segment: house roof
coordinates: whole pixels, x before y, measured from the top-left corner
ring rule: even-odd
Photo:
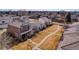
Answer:
[[[28,25],[28,22],[20,21],[14,21],[12,22],[8,25],[14,26],[18,28],[22,27],[20,26]]]

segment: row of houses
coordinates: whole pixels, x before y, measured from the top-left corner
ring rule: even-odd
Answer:
[[[8,27],[8,24],[12,23],[12,22],[17,20],[24,19],[24,21],[27,17],[28,20],[28,16],[20,16],[22,17],[13,15],[9,15],[7,16],[0,16],[0,28],[2,29],[3,27],[3,29]]]
[[[27,38],[31,38],[34,34],[42,30],[48,26],[52,24],[52,21],[49,19],[45,17],[44,17],[37,19],[31,19],[27,18],[27,15],[26,17],[16,18],[18,19],[13,19],[13,21],[12,22],[8,24],[7,33],[15,38],[15,37],[19,39],[23,39],[22,40],[26,38],[27,40]]]

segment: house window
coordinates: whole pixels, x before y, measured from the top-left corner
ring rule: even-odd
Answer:
[[[2,23],[5,23],[5,21],[2,21]]]

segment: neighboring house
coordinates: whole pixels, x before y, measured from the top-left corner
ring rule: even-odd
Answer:
[[[6,17],[0,17],[0,27],[1,29],[6,28],[8,27],[8,23],[10,23],[10,18]]]
[[[20,38],[18,39],[24,38],[22,39],[27,38],[27,33],[29,33],[29,31],[31,28],[30,29],[30,25],[27,21],[27,23],[23,21],[14,21],[10,23],[9,24],[7,29],[7,33],[16,38]]]
[[[76,18],[79,22],[79,13],[76,14]]]

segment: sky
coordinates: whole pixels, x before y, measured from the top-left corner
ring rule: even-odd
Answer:
[[[79,11],[79,9],[0,9],[0,11],[17,11],[21,10],[32,11]]]
[[[12,9],[13,11],[17,11],[19,9],[34,10],[44,10],[55,11],[53,10],[57,11],[60,10],[72,11],[76,11],[74,10],[78,11],[79,9],[79,0],[0,0],[0,11],[8,11],[8,9]]]

